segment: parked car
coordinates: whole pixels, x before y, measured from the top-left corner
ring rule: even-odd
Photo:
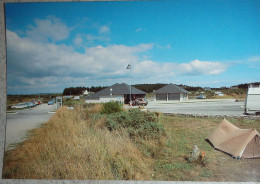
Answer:
[[[28,106],[27,107],[31,108],[35,106],[34,103],[30,102],[29,102],[24,103]]]
[[[49,102],[48,100],[48,105],[53,105],[54,103],[53,99],[52,101],[51,99]]]
[[[38,105],[38,101],[34,100],[31,101],[35,106]]]
[[[140,105],[145,106],[149,103],[148,102],[146,98],[138,98],[134,101],[133,105]]]
[[[204,95],[201,95],[197,96],[197,99],[206,99],[206,96]]]
[[[11,107],[11,108],[16,109],[20,109],[27,108],[27,105],[24,103],[20,103],[18,104],[17,104]]]

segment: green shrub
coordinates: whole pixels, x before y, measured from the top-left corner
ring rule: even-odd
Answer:
[[[103,104],[103,107],[101,111],[102,114],[109,114],[123,111],[123,104],[122,104],[118,102],[115,102],[111,101],[113,102],[108,102]]]
[[[128,111],[124,111],[117,113],[111,114],[107,116],[107,122],[106,124],[107,128],[111,131],[116,130],[121,128],[125,128],[131,138],[139,137],[144,138],[159,138],[160,136],[165,134],[165,131],[162,125],[158,122],[158,118],[156,117],[155,113],[149,112],[143,112],[137,109],[133,109]]]

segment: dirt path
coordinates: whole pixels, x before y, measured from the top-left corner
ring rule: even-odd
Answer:
[[[37,127],[38,126],[42,123],[48,121],[48,120],[53,114],[47,112],[53,110],[53,105],[41,104],[29,110],[28,109],[24,110],[18,110],[16,114],[7,114],[6,132],[6,136],[5,151],[9,150],[14,148],[16,144],[22,141],[26,138],[26,133],[27,131]]]

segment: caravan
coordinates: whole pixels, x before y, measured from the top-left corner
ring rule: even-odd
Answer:
[[[251,85],[253,84],[249,85],[248,90],[248,91],[245,103],[245,113],[246,115],[251,114],[260,115],[260,85]]]

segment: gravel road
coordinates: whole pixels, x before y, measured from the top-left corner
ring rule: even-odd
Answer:
[[[10,150],[14,148],[14,144],[16,144],[24,140],[26,136],[27,131],[37,127],[38,126],[42,123],[46,122],[53,114],[51,113],[47,113],[52,110],[53,110],[53,105],[42,104],[30,109],[21,110],[17,110],[15,114],[7,113],[6,134],[6,136],[5,151]]]
[[[234,102],[236,101],[231,99],[229,100],[191,100],[184,102],[161,102],[153,101],[149,102],[147,106],[145,108],[152,111],[158,111],[164,113],[173,113],[186,114],[207,115],[226,115],[239,116],[243,115],[244,110],[242,106],[244,105],[244,102]]]

